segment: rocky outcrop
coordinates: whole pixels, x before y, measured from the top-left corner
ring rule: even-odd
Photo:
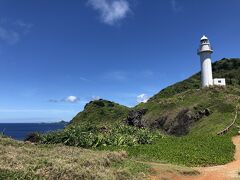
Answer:
[[[168,134],[172,134],[178,136],[184,135],[188,134],[190,125],[191,125],[195,122],[199,120],[205,116],[209,116],[210,115],[210,111],[208,109],[202,110],[204,111],[193,112],[188,109],[183,109],[183,110],[179,112],[175,118],[175,119],[172,125],[167,131]]]
[[[138,110],[131,110],[128,115],[126,119],[124,121],[127,125],[139,127],[139,128],[144,127],[144,124],[142,120],[142,117],[146,114],[147,110],[148,109],[140,109]]]
[[[132,110],[124,121],[127,125],[129,125],[139,127],[148,127],[152,129],[160,129],[164,130],[167,134],[175,135],[176,136],[180,136],[188,134],[189,130],[189,127],[195,122],[206,116],[209,116],[211,113],[209,109],[199,110],[194,109],[194,110],[187,109],[183,109],[177,113],[177,115],[173,117],[169,115],[165,115],[161,116],[150,124],[147,124],[144,120],[144,116],[147,112],[147,109],[140,109],[138,110]]]

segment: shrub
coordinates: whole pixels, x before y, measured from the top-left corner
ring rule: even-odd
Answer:
[[[93,148],[101,146],[132,146],[140,144],[150,144],[157,138],[162,137],[159,132],[152,132],[149,130],[135,127],[131,127],[126,125],[116,125],[108,127],[86,126],[72,126],[63,130],[41,135],[40,142],[44,144],[54,144],[61,143],[65,145],[72,146],[76,146],[86,148]]]
[[[29,134],[28,134],[26,138],[25,137],[24,141],[29,141],[34,143],[42,141],[41,140],[41,134],[36,132],[34,132]]]

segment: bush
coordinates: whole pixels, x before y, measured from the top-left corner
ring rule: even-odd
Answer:
[[[108,127],[86,126],[72,126],[63,130],[50,133],[41,135],[40,142],[44,144],[54,144],[61,143],[65,145],[72,146],[87,148],[93,148],[101,146],[132,146],[140,144],[151,144],[156,138],[163,137],[157,132],[152,132],[147,129],[140,129],[136,127],[132,127],[125,125],[117,125]]]
[[[25,137],[24,141],[29,141],[34,143],[42,141],[41,140],[41,134],[37,132],[33,132],[33,133],[28,134],[26,138]]]

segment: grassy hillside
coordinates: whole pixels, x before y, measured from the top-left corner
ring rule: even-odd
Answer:
[[[227,88],[219,87],[215,87],[203,89],[200,89],[200,73],[196,74],[188,79],[168,87],[164,89],[150,99],[147,103],[136,106],[135,109],[148,109],[141,119],[143,125],[152,128],[159,128],[169,134],[179,135],[194,134],[201,134],[206,133],[211,134],[215,134],[219,131],[227,126],[233,120],[235,113],[237,104],[239,103],[240,93],[239,82],[240,84],[240,59],[224,59],[214,63],[213,66],[214,77],[225,77],[227,81]]]
[[[81,124],[82,125],[90,124],[91,125],[95,124],[98,125],[106,125],[115,123],[120,122],[126,117],[130,109],[126,107],[110,101],[99,99],[101,100],[92,101],[87,104],[84,108],[84,110],[75,116],[71,122],[71,125]]]
[[[147,109],[147,113],[141,118],[142,123],[147,127],[161,129],[168,134],[178,135],[195,134],[209,134],[216,135],[219,131],[223,129],[233,121],[238,103],[240,98],[240,89],[233,86],[229,86],[226,88],[217,87],[204,89],[194,90],[189,90],[175,95],[169,98],[165,98],[153,99],[147,103],[139,105],[137,109],[143,108]],[[208,111],[207,115],[204,111]],[[240,123],[238,119],[236,121]]]
[[[150,166],[135,162],[127,158],[127,154],[124,152],[113,152],[101,151],[97,152],[80,148],[70,147],[62,145],[37,145],[16,141],[6,138],[0,138],[0,179],[10,180],[53,179],[140,179],[147,173]]]

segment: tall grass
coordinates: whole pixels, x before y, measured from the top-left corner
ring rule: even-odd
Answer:
[[[93,148],[101,146],[132,146],[140,144],[151,144],[155,140],[162,137],[159,132],[153,132],[147,129],[140,128],[123,125],[114,125],[106,127],[90,126],[72,126],[63,130],[50,133],[41,135],[39,135],[39,139],[41,143],[46,144],[56,144],[61,143],[65,145],[72,146],[87,148]]]

